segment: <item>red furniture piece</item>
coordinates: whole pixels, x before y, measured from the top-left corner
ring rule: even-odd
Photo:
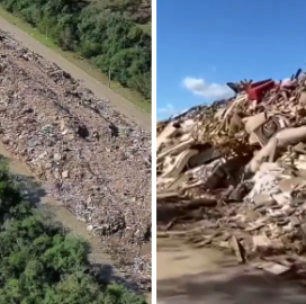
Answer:
[[[249,100],[256,100],[259,102],[261,101],[265,94],[267,92],[272,89],[276,87],[276,82],[271,79],[267,79],[269,80],[258,81],[260,82],[251,83],[246,90]]]

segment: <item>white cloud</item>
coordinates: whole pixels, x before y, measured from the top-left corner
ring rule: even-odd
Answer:
[[[158,109],[158,113],[164,115],[169,115],[169,116],[178,114],[180,111],[173,106],[172,104],[168,103],[165,107],[161,108]]]
[[[203,79],[201,78],[187,77],[183,80],[183,86],[196,95],[199,96],[203,97],[207,99],[212,99],[213,101],[230,98],[234,96],[234,94],[233,90],[228,87],[227,85],[223,84],[212,83],[208,83]]]

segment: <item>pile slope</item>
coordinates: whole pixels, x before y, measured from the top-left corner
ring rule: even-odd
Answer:
[[[235,97],[206,106],[198,106],[157,125],[157,153],[158,219],[161,231],[159,236],[180,235],[188,239],[198,246],[215,246],[228,249],[235,253],[239,264],[257,260],[255,265],[275,274],[281,274],[292,271],[297,276],[303,277],[301,268],[305,269],[306,231],[305,217],[306,213],[305,199],[306,195],[306,115],[305,111],[306,97],[306,74],[299,69],[288,81],[280,82],[270,79],[258,82],[248,81],[227,84],[236,92]],[[168,231],[175,228],[181,231]]]

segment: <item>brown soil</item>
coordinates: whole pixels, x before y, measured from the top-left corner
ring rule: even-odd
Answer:
[[[303,304],[306,300],[306,292],[305,287],[301,286],[300,282],[270,275],[247,265],[238,265],[234,257],[217,250],[206,248],[197,249],[185,244],[180,241],[173,239],[158,239],[157,244],[157,304],[198,304],[202,303],[209,304],[243,304],[247,303],[254,304],[258,303],[269,304]]]

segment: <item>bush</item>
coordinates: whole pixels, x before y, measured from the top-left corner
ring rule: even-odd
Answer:
[[[89,267],[88,256],[88,245],[81,240],[66,234],[60,225],[51,224],[27,202],[23,201],[16,186],[12,182],[6,168],[2,166],[0,170],[0,257],[0,303],[29,304],[79,304],[83,303],[90,304],[145,304],[144,298],[131,293],[121,286],[115,285],[101,286],[85,271]]]

